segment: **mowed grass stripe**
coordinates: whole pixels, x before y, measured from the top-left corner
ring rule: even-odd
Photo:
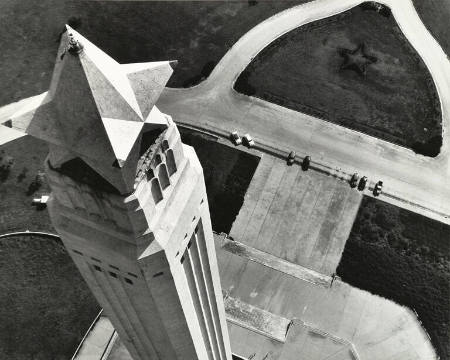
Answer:
[[[354,189],[348,188],[344,206],[340,213],[339,220],[334,231],[333,238],[328,249],[327,255],[324,259],[321,269],[321,273],[331,274],[336,272],[336,269],[339,264],[346,242],[348,238],[362,199],[362,194]]]
[[[272,241],[275,234],[279,227],[280,223],[285,216],[285,206],[288,199],[292,197],[294,187],[293,186],[297,178],[298,173],[300,170],[300,166],[295,166],[291,167],[286,167],[286,172],[277,190],[276,195],[271,205],[258,235],[258,243],[261,249],[279,257],[282,249],[279,247],[284,245],[282,242]]]
[[[241,238],[245,235],[245,231],[253,213],[265,184],[274,164],[274,159],[275,158],[263,155],[261,159],[247,191],[244,202],[234,223],[230,232],[230,236],[240,241]]]
[[[329,248],[333,246],[333,242],[335,241],[334,236],[342,216],[343,210],[345,206],[347,195],[347,185],[334,180],[336,184],[333,195],[330,202],[323,222],[321,226],[318,238],[310,256],[313,263],[317,264],[317,270],[321,271],[324,262],[327,256]]]
[[[275,196],[278,187],[284,175],[285,169],[286,168],[285,164],[281,164],[276,161],[268,177],[263,190],[256,206],[252,214],[242,240],[236,239],[249,245],[259,248],[256,236],[258,234],[266,216],[269,208]]]

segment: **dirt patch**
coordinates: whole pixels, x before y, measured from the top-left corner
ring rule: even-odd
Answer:
[[[345,247],[337,272],[345,281],[352,285],[392,300],[415,310],[431,338],[433,345],[442,359],[448,359],[450,355],[450,313],[448,307],[448,300],[450,296],[450,226],[372,198],[364,197],[360,209]]]
[[[241,75],[234,86],[237,91],[330,121],[409,148],[426,156],[435,156],[439,153],[442,142],[442,133],[440,104],[436,88],[426,66],[404,36],[389,10],[380,12],[364,4],[338,15],[310,23],[290,32],[275,41],[260,53]],[[364,51],[351,57],[349,64],[344,54],[354,52],[363,44]]]
[[[86,331],[100,309],[84,281],[60,241],[32,236],[34,237],[15,237],[0,240],[0,327],[0,358],[19,360],[34,359],[39,360],[58,359],[70,359]]]
[[[219,143],[216,138],[186,129],[179,128],[183,143],[193,146],[203,168],[207,194],[210,210],[213,231],[229,233],[232,225],[243,203],[245,194],[258,165],[259,158],[250,154]]]

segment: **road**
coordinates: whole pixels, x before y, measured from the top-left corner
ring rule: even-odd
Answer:
[[[275,39],[296,28],[309,22],[337,14],[360,4],[364,0],[316,0],[284,11],[264,21],[244,35],[226,54],[205,81],[189,89],[165,89],[158,103],[162,111],[171,115],[175,121],[205,130],[223,134],[235,129],[242,133],[250,132],[262,149],[271,148],[283,152],[294,150],[301,156],[311,155],[314,164],[330,169],[334,175],[342,174],[346,176],[355,172],[366,175],[374,182],[384,180],[384,200],[450,224],[450,188],[449,184],[450,168],[449,148],[450,108],[450,64],[446,54],[424,26],[410,0],[384,0],[378,1],[390,7],[401,29],[426,64],[434,80],[441,102],[443,122],[443,144],[440,155],[435,158],[430,158],[419,155],[410,150],[370,136],[297,112],[254,98],[239,94],[233,90],[234,83],[239,75],[257,54]],[[24,107],[32,107],[41,100],[43,95],[0,108],[0,123],[8,120],[14,112]],[[14,137],[14,130],[8,129],[0,131],[0,144]]]
[[[258,143],[285,151],[296,150],[299,155],[309,154],[315,162],[348,174],[355,172],[366,175],[374,181],[383,180],[385,193],[389,195],[383,199],[450,224],[449,148],[450,108],[450,64],[446,54],[424,26],[410,0],[381,0],[390,8],[405,35],[426,63],[435,82],[441,100],[444,139],[440,155],[435,158],[430,158],[419,155],[410,150],[337,125],[254,98],[239,94],[233,90],[234,83],[239,75],[257,54],[275,39],[303,24],[339,13],[360,4],[363,0],[317,0],[284,11],[261,23],[246,34],[236,43],[218,64],[207,80],[190,89],[166,89],[159,101],[158,106],[173,117],[175,121],[218,132],[237,130],[242,133],[249,132]]]

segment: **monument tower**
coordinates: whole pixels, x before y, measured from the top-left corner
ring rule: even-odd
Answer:
[[[49,143],[50,152],[46,162],[46,170],[52,193],[48,206],[52,222],[68,251],[99,303],[103,308],[134,360],[232,360],[202,168],[193,149],[183,144],[176,126],[170,117],[159,111],[155,104],[173,71],[174,62],[119,64],[68,26],[59,49],[50,89],[40,105],[10,119],[13,126]]]

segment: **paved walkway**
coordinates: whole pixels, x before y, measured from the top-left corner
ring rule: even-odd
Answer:
[[[338,280],[334,281],[333,286],[329,288],[318,286],[231,253],[216,243],[217,254],[222,287],[228,296],[277,316],[300,321],[314,329],[313,334],[303,329],[293,332],[299,334],[289,342],[290,330],[285,344],[281,346],[261,337],[257,342],[252,332],[230,327],[230,337],[233,352],[248,357],[254,353],[258,353],[252,360],[271,359],[275,360],[314,359],[336,359],[352,359],[349,355],[350,343],[360,359],[381,360],[429,360],[437,358],[429,339],[413,312],[386,299],[352,287]],[[330,337],[342,340],[341,344],[335,342],[335,346],[329,341]]]
[[[330,276],[335,272],[355,218],[362,198],[361,192],[351,188],[347,182],[337,180],[333,177],[313,170],[303,171],[299,165],[287,166],[287,162],[264,153],[246,193],[243,204],[230,232],[230,237],[237,241],[288,261]]]
[[[245,132],[250,131],[257,142],[288,152],[294,148],[300,154],[311,154],[314,161],[348,174],[357,171],[368,176],[372,181],[385,180],[384,192],[389,195],[384,200],[450,224],[449,148],[450,126],[450,64],[446,54],[424,26],[410,0],[385,0],[379,1],[390,7],[401,29],[427,65],[436,85],[441,100],[444,136],[441,154],[434,159],[415,154],[410,150],[337,125],[257,99],[238,94],[232,88],[235,80],[256,55],[270,43],[287,32],[309,22],[337,14],[361,3],[364,0],[316,0],[284,11],[264,21],[244,35],[221,60],[206,81],[189,89],[166,89],[160,99],[158,104],[163,111],[173,116],[175,120],[202,128],[226,132],[235,129]],[[6,121],[15,113],[25,107],[31,108],[43,100],[44,94],[0,108],[0,124]],[[0,132],[0,144],[10,140],[16,136],[15,130],[2,128]]]
[[[103,360],[107,358],[117,336],[115,331],[110,321],[104,314],[100,313],[87,332],[76,351],[71,360]]]
[[[421,56],[428,67],[437,87],[442,106],[444,143],[440,155],[434,159],[415,154],[410,150],[340,126],[257,99],[238,94],[231,88],[240,73],[261,50],[276,38],[293,29],[306,23],[344,11],[362,2],[361,0],[317,0],[282,12],[260,24],[243,36],[224,57],[206,81],[191,89],[166,89],[159,103],[162,110],[172,115],[176,121],[195,125],[206,129],[226,131],[236,129],[242,132],[250,132],[257,142],[287,151],[294,149],[300,154],[311,154],[314,161],[329,165],[347,173],[360,172],[374,181],[384,180],[385,192],[392,195],[385,200],[450,224],[449,148],[450,108],[450,64],[444,52],[421,22],[410,0],[383,0],[391,9],[405,35]]]

